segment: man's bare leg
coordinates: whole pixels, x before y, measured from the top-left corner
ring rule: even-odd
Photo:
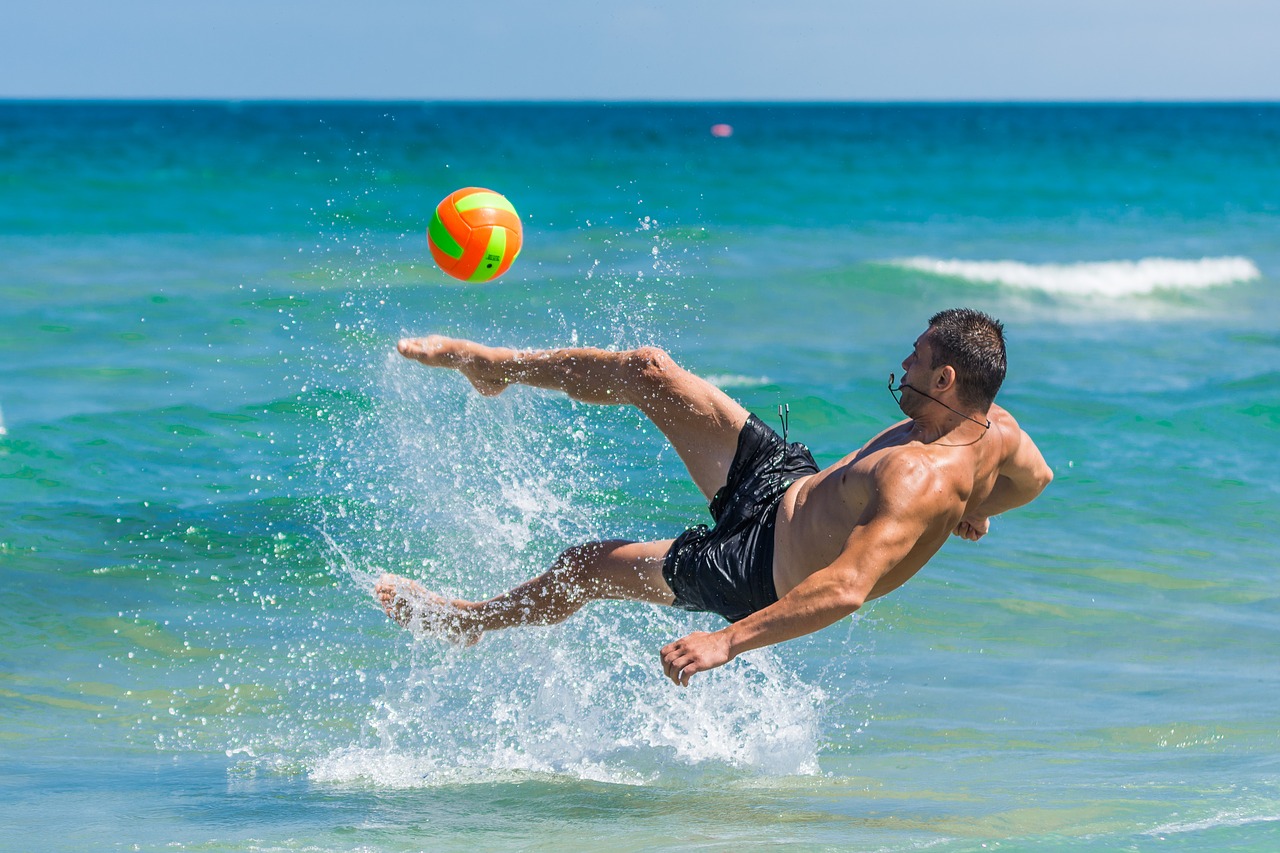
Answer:
[[[524,352],[438,336],[399,341],[399,353],[429,366],[459,370],[483,396],[496,396],[513,383],[560,391],[579,401],[600,404],[632,404],[641,409],[674,446],[699,489],[709,499],[724,485],[737,448],[738,436],[749,415],[744,408],[719,389],[680,367],[663,351],[653,346],[622,352],[585,348]],[[390,616],[405,625],[416,624],[456,641],[474,642],[483,631],[525,625],[547,625],[563,621],[592,599],[628,599],[671,605],[675,596],[662,577],[662,564],[672,540],[643,543],[617,541],[594,543],[565,551],[548,572],[487,601],[446,600],[405,579],[390,574],[379,581],[378,595]]]
[[[601,599],[634,600],[671,606],[675,597],[662,576],[662,563],[672,540],[639,543],[616,540],[581,545],[563,552],[549,571],[493,598],[483,601],[449,600],[428,591],[414,581],[390,573],[381,577],[375,590],[388,615],[406,627],[413,626],[456,643],[474,644],[485,631],[521,626],[549,625],[563,622],[590,601]]]
[[[513,383],[560,391],[579,401],[600,404],[633,404],[642,410],[674,446],[694,481],[708,500],[723,486],[736,451],[739,434],[749,415],[745,409],[721,390],[680,367],[663,351],[653,346],[622,352],[583,348],[525,352],[484,346],[470,341],[434,336],[399,341],[399,353],[429,366],[455,369],[462,373],[480,393],[490,397],[499,394]]]

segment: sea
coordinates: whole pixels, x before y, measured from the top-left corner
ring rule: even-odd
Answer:
[[[19,851],[1277,850],[1280,834],[1280,104],[652,104],[3,101],[0,116],[0,849]],[[659,648],[720,618],[634,603],[594,603],[562,626],[498,632],[463,650],[395,626],[373,599],[375,578],[392,570],[454,597],[488,597],[542,571],[566,547],[595,538],[664,539],[710,517],[675,452],[635,409],[586,405],[526,387],[482,398],[460,376],[400,359],[396,340],[436,332],[518,347],[658,345],[773,425],[830,465],[901,415],[885,386],[934,312],[959,305],[987,311],[1005,323],[1011,367],[999,398],[1041,448],[1057,478],[1035,503],[997,518],[979,543],[954,539],[904,588],[823,631],[745,655],[681,689],[662,677]],[[432,263],[424,231],[439,200],[468,185],[501,191],[521,213],[524,249],[507,275],[483,286],[453,281]]]

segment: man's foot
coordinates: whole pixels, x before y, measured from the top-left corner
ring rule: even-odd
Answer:
[[[482,630],[468,623],[465,602],[450,600],[429,591],[415,581],[389,573],[380,578],[375,588],[375,593],[388,616],[406,628],[417,628],[457,645],[474,646],[482,636]]]
[[[406,338],[399,341],[397,348],[401,355],[429,366],[453,369],[462,373],[479,393],[485,396],[496,396],[506,389],[510,383],[492,376],[492,362],[486,357],[490,355],[490,348],[465,340],[433,335],[422,338]]]

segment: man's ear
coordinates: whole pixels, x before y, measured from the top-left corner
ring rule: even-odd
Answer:
[[[942,392],[953,386],[956,380],[956,371],[951,365],[944,365],[937,378],[935,387],[937,391]]]

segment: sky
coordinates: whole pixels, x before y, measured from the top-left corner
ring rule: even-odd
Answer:
[[[6,3],[0,11],[0,98],[121,98],[681,101],[1280,100],[1280,3],[1275,0],[633,0],[489,0],[482,2],[423,0],[213,0],[37,0]]]

